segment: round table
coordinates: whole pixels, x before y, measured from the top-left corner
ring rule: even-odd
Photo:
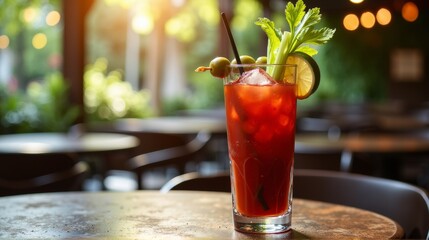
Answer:
[[[308,151],[326,151],[345,150],[358,153],[386,153],[429,152],[429,139],[413,134],[389,134],[382,133],[378,134],[360,134],[354,135],[350,134],[336,137],[329,137],[325,134],[296,134],[296,148],[300,149],[305,149]]]
[[[213,134],[226,134],[226,123],[225,119],[205,117],[177,116],[168,116],[166,117],[158,117],[138,119],[136,118],[129,118],[119,119],[111,122],[103,123],[95,123],[89,126],[90,129],[100,130],[107,129],[112,129],[124,132],[130,132],[149,131],[172,134],[195,134],[203,130],[207,131]]]
[[[171,191],[167,193],[161,193],[157,191],[138,191],[136,192],[85,192],[49,193],[4,197],[0,198],[0,238],[55,238],[121,238],[144,239],[264,239],[268,237],[275,239],[292,239],[326,238],[333,239],[356,238],[377,239],[400,238],[403,234],[402,228],[393,221],[385,217],[372,212],[345,206],[299,199],[294,199],[293,207],[292,230],[284,234],[262,235],[243,234],[234,230],[232,221],[231,202],[231,194],[216,192],[184,191]]]
[[[7,154],[72,154],[110,153],[111,152],[129,150],[138,146],[139,140],[135,137],[123,134],[103,133],[85,133],[79,136],[75,136],[63,133],[27,133],[23,134],[18,134],[0,135],[0,155]]]
[[[314,153],[320,153],[332,151],[342,151],[341,162],[341,169],[344,171],[350,171],[354,154],[375,154],[381,156],[394,156],[402,154],[408,155],[413,154],[429,153],[429,139],[415,134],[408,134],[404,133],[400,134],[388,134],[384,133],[376,134],[372,134],[360,134],[356,135],[350,134],[344,136],[330,137],[325,134],[297,134],[295,144],[296,151]]]
[[[343,139],[345,148],[352,152],[377,153],[398,153],[421,152],[429,152],[429,139],[410,134],[366,134],[364,135],[351,135]]]

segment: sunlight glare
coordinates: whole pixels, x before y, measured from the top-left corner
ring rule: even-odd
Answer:
[[[133,17],[132,22],[132,30],[139,34],[146,35],[153,31],[154,25],[154,21],[151,15],[147,12],[141,12],[143,13],[138,13],[137,15]]]

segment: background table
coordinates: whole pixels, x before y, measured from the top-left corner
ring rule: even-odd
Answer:
[[[136,137],[124,134],[108,133],[84,133],[80,134],[52,133],[27,133],[21,134],[0,135],[0,167],[13,166],[9,171],[18,171],[28,172],[32,170],[33,160],[40,162],[41,159],[56,159],[52,164],[57,163],[61,167],[61,160],[57,160],[58,155],[66,155],[73,161],[77,162],[83,160],[90,164],[92,174],[101,176],[105,175],[108,158],[117,155],[124,156],[124,159],[134,156],[134,151],[139,145],[139,141]],[[22,166],[24,161],[31,164]]]
[[[226,134],[226,123],[224,119],[205,117],[183,116],[167,116],[165,117],[142,118],[144,119],[131,118],[119,119],[111,122],[101,123],[93,123],[89,126],[89,129],[98,130],[112,129],[124,132],[131,132],[148,131],[172,134],[195,134],[203,130],[207,131],[213,134]]]
[[[75,136],[63,133],[26,133],[24,134],[20,134],[0,135],[0,154],[65,154],[81,154],[104,153],[119,151],[124,151],[132,149],[138,146],[139,142],[137,138],[123,134],[103,133],[85,133],[79,136]]]
[[[267,236],[274,239],[297,238],[307,239],[312,238],[361,238],[384,239],[401,237],[403,233],[401,228],[394,222],[387,218],[374,213],[349,207],[305,200],[295,199],[292,221],[292,231],[284,234],[262,235],[249,235],[238,232],[233,229],[231,206],[231,195],[227,193],[174,191],[167,193],[161,193],[157,191],[141,191],[137,192],[102,192],[80,193],[76,192],[26,195],[0,198],[0,238],[95,238],[171,239],[266,239]]]
[[[296,138],[295,147],[298,151],[318,152],[335,151],[343,151],[341,159],[341,169],[344,171],[351,171],[352,163],[355,154],[372,154],[372,156],[380,156],[386,159],[394,159],[398,156],[403,155],[410,157],[413,154],[429,154],[429,138],[421,135],[408,133],[394,134],[381,133],[377,134],[373,133],[371,134],[361,134],[355,135],[351,134],[347,134],[343,136],[331,137],[325,134],[297,134]],[[392,165],[394,161],[390,160],[387,164]]]

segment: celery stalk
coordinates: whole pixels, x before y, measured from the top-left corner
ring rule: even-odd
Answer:
[[[286,64],[287,57],[289,53],[290,49],[288,48],[291,34],[290,33],[290,32],[285,31],[282,36],[281,41],[275,60],[274,64],[280,64],[275,66],[274,66],[272,70],[271,68],[269,73],[273,78],[274,80],[279,81],[283,81],[284,70],[285,70],[283,66],[279,65],[282,64]]]

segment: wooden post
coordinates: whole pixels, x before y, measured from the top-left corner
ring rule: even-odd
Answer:
[[[65,80],[69,83],[70,89],[70,95],[69,97],[72,104],[79,106],[80,111],[77,122],[84,122],[83,78],[85,65],[85,22],[87,13],[95,0],[62,0],[63,8],[63,19],[64,24],[63,37],[63,73]]]

